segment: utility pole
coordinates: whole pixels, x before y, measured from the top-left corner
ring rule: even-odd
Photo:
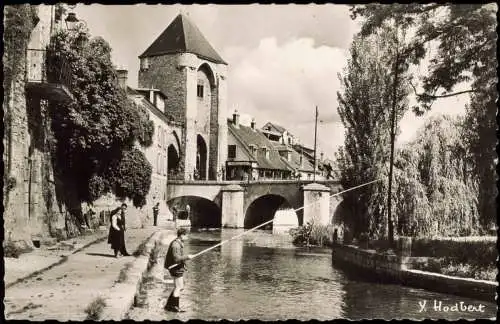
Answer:
[[[394,70],[393,97],[391,111],[391,126],[390,139],[391,143],[390,160],[389,176],[388,195],[388,239],[391,245],[394,243],[394,227],[392,213],[392,184],[393,176],[394,154],[395,135],[396,113],[396,108],[397,104],[396,100],[397,94],[397,90],[399,82],[399,40],[398,27],[396,24],[396,57],[395,59]]]
[[[314,147],[314,167],[313,182],[315,182],[316,178],[317,160],[316,156],[317,146],[317,131],[318,113],[318,108],[316,105],[315,118],[315,128]]]

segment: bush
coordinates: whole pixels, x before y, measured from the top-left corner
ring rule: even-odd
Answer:
[[[497,272],[496,266],[491,265],[481,266],[468,263],[461,263],[451,258],[444,257],[442,258],[431,258],[425,263],[414,263],[413,266],[414,269],[447,275],[465,278],[472,278],[480,280],[484,280],[495,281]]]
[[[146,201],[146,197],[150,189],[151,181],[152,168],[144,153],[137,149],[132,149],[132,150],[125,152],[116,169],[116,174],[113,179],[116,185],[115,190],[116,193],[119,198],[124,198],[128,197],[132,198],[134,206],[141,207],[145,205]]]
[[[18,258],[21,254],[29,252],[33,250],[32,248],[25,243],[21,242],[15,242],[8,240],[6,240],[3,247],[4,251],[4,257]]]
[[[91,302],[85,310],[85,313],[87,313],[87,319],[90,320],[95,320],[93,321],[99,320],[100,317],[106,305],[105,300],[101,297],[97,297],[96,299]]]
[[[446,258],[456,263],[471,264],[469,265],[482,267],[487,266],[494,266],[498,255],[496,244],[496,238],[480,238],[458,240],[453,238],[437,239],[413,239],[411,256],[418,257],[424,256],[438,258]]]
[[[331,247],[332,245],[333,229],[328,226],[311,223],[308,222],[306,225],[290,230],[290,234],[293,239],[292,243],[297,246],[307,246],[311,245],[316,246],[326,246]]]
[[[125,267],[120,270],[119,276],[116,282],[118,283],[122,283],[126,281],[128,278],[128,273],[131,267],[132,267],[132,262],[131,264],[130,262],[126,264]]]

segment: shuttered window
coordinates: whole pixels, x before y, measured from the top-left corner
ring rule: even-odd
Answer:
[[[236,158],[236,145],[228,145],[228,158],[232,158],[232,159]]]

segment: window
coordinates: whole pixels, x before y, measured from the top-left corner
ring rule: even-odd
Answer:
[[[263,147],[262,149],[261,147],[261,151],[264,156],[268,159],[269,159],[269,149],[267,147]]]
[[[292,138],[288,137],[288,144],[291,145],[291,139]]]
[[[165,148],[169,145],[167,145],[168,139],[168,131],[165,129],[163,133],[163,148]]]
[[[158,152],[157,158],[156,173],[160,174],[161,172],[161,156]]]
[[[252,155],[255,155],[257,151],[257,150],[256,146],[251,144],[250,146],[249,144],[249,147],[251,151]]]
[[[161,147],[162,137],[162,129],[159,125],[158,127],[157,130],[157,138],[158,146]]]
[[[197,95],[199,98],[203,98],[204,94],[204,88],[203,84],[198,84],[197,87]]]
[[[140,59],[140,61],[141,69],[143,70],[147,70],[149,67],[149,61],[147,57]]]
[[[232,158],[232,159],[236,158],[236,145],[228,145],[228,158]]]

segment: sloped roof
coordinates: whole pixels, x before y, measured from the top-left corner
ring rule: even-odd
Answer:
[[[193,22],[191,22],[189,18],[182,14],[179,14],[164,31],[138,58],[174,53],[192,53],[198,55],[199,57],[216,63],[227,64],[214,49]]]
[[[284,162],[292,168],[297,170],[309,172],[314,172],[314,166],[307,158],[307,156],[303,156],[302,160],[302,164],[301,166],[300,158],[301,154],[293,149],[293,148],[287,145],[283,144],[275,144],[275,147],[278,151],[287,149],[290,153],[291,157],[290,161],[286,160],[285,158],[281,157]]]
[[[250,151],[251,153],[249,146],[253,144],[257,147],[258,151],[254,158],[258,164],[259,168],[265,169],[286,170],[290,171],[290,168],[282,160],[277,149],[275,148],[273,143],[266,138],[259,130],[253,130],[249,127],[240,124],[237,129],[229,118],[228,123],[228,128],[231,133],[245,145],[245,150]],[[260,152],[261,147],[267,147],[269,150],[269,160]]]
[[[127,94],[130,95],[139,96],[143,96],[143,95],[134,89],[129,86],[127,86],[126,91]]]
[[[286,130],[285,128],[279,125],[275,124],[271,122],[267,122],[262,128],[264,131],[265,127],[270,126],[274,128],[280,135],[284,133]]]
[[[283,134],[276,131],[274,131],[263,129],[259,130],[263,133],[273,135],[280,136]]]

